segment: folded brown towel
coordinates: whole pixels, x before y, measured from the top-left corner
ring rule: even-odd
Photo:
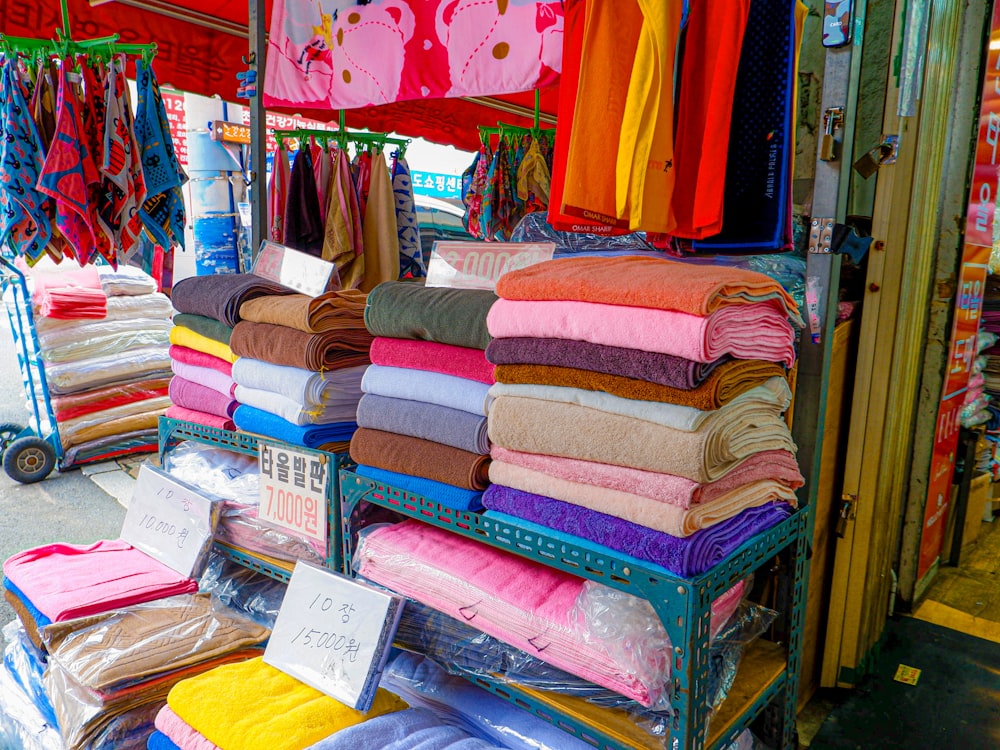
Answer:
[[[716,367],[699,386],[689,391],[638,379],[574,368],[546,365],[496,365],[496,381],[504,383],[526,383],[572,387],[605,392],[625,398],[673,403],[704,410],[714,410],[724,405],[751,388],[762,384],[772,376],[786,377],[782,365],[761,360],[731,360]]]
[[[357,327],[312,334],[285,326],[247,321],[241,321],[234,329],[230,345],[234,354],[276,364],[300,368],[316,372],[370,364],[369,351],[373,337],[360,321]]]
[[[490,457],[469,452],[428,440],[371,429],[359,428],[353,435],[350,446],[350,457],[357,463],[382,469],[424,478],[472,490],[482,490],[489,484],[488,473]]]
[[[329,331],[364,327],[364,316],[367,294],[353,289],[325,293],[316,297],[297,294],[280,297],[260,297],[243,303],[240,308],[240,316],[244,320],[285,326],[309,333],[317,333]]]
[[[31,642],[40,650],[44,651],[45,647],[40,634],[36,620],[22,600],[12,592],[5,588],[3,592],[4,598],[8,604],[14,611],[24,628]]]

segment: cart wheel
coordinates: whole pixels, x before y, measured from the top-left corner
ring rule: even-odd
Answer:
[[[20,483],[25,484],[37,482],[47,477],[55,466],[56,458],[54,449],[48,442],[41,438],[33,436],[28,436],[14,440],[5,450],[3,458],[3,467],[7,474],[14,480]]]
[[[1,458],[6,449],[17,437],[25,428],[16,423],[0,423],[0,456]]]

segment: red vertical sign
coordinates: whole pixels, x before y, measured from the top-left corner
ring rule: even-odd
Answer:
[[[162,91],[161,94],[169,123],[169,127],[175,150],[182,167],[186,167],[188,163],[186,110],[185,105],[185,97],[183,93],[177,93]]]
[[[951,491],[951,482],[958,442],[960,412],[967,388],[972,364],[977,352],[976,344],[989,258],[992,246],[997,192],[1000,187],[1000,155],[997,150],[1000,139],[1000,1],[994,7],[985,73],[973,178],[968,203],[965,240],[956,296],[948,365],[938,416],[921,539],[917,578],[921,580],[940,556]]]

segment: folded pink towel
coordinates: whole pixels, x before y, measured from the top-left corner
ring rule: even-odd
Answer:
[[[176,714],[168,705],[164,704],[156,716],[154,722],[155,728],[165,735],[182,750],[220,750],[217,746],[194,729]]]
[[[173,344],[168,348],[168,353],[171,360],[198,366],[215,369],[231,378],[233,363],[198,350],[183,346]]]
[[[370,351],[370,357],[372,364],[430,371],[469,379],[492,385],[495,381],[494,372],[495,366],[486,359],[484,350],[457,346],[429,341],[383,337],[376,337],[372,343]]]
[[[703,502],[709,502],[730,492],[739,486],[765,479],[774,479],[794,490],[805,483],[792,452],[780,450],[763,451],[751,455],[713,483],[701,484],[681,476],[572,458],[524,452],[493,445],[491,451],[493,459],[541,472],[570,481],[638,495],[672,504],[685,509]]]
[[[176,360],[171,360],[171,367],[174,374],[188,381],[194,382],[218,392],[232,399],[235,392],[236,384],[232,377],[214,368],[190,364]]]
[[[170,381],[168,392],[170,397],[175,405],[225,418],[231,418],[239,404],[233,396],[221,393],[209,387],[176,375]]]
[[[790,366],[795,362],[794,332],[790,323],[774,306],[764,303],[724,306],[704,317],[674,311],[575,301],[519,301],[499,299],[490,309],[487,319],[489,333],[495,338],[526,337],[570,339],[672,355],[704,363],[712,362],[727,354],[737,358],[765,360]]]
[[[180,575],[163,564],[119,539],[98,541],[88,546],[57,543],[37,547],[12,555],[3,564],[4,575],[46,616],[54,622],[101,613],[120,607],[184,593],[192,593],[198,590],[197,581]]]
[[[235,430],[235,424],[232,419],[228,417],[224,417],[180,406],[175,404],[167,409],[164,416],[168,418],[173,419],[192,422],[213,428],[231,431]]]

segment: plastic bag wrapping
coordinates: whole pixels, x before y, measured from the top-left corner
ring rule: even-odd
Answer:
[[[266,555],[287,562],[303,561],[323,565],[326,560],[326,555],[320,543],[314,540],[309,540],[269,525],[257,519],[257,507],[236,505],[226,502],[222,505],[220,519],[215,531],[215,539],[252,552]]]
[[[119,265],[116,269],[106,266],[98,266],[97,269],[102,289],[108,297],[125,295],[132,296],[151,294],[157,292],[157,282],[153,277],[136,267],[127,265]]]
[[[977,352],[982,352],[996,345],[998,338],[997,334],[986,330],[980,329],[977,335]]]
[[[107,312],[102,322],[117,320],[130,320],[138,318],[171,318],[174,312],[171,302],[167,296],[161,293],[155,293],[146,295],[108,297],[107,302]],[[36,316],[36,330],[39,334],[52,332],[63,329],[73,329],[80,324],[80,320],[62,320],[44,317]]]
[[[137,349],[118,354],[95,357],[76,361],[45,366],[45,370],[49,388],[52,394],[61,395],[83,391],[120,382],[128,382],[171,373],[170,360],[167,347],[156,346]]]
[[[105,409],[72,419],[58,422],[60,439],[65,449],[95,439],[118,433],[112,420],[122,420],[118,424],[133,422],[140,428],[151,429],[157,424],[146,424],[144,420],[140,419],[142,415],[151,415],[157,419],[172,403],[168,396],[158,396],[151,398],[137,401]],[[128,432],[133,430],[125,429],[121,432]]]
[[[271,631],[205,593],[173,596],[136,605],[99,615],[60,622],[43,627],[40,632],[49,655],[49,665],[56,663],[69,674],[75,683],[95,691],[117,691],[140,683],[165,672],[181,669],[242,649],[259,645],[269,637]]]
[[[514,229],[509,242],[553,242],[556,246],[554,255],[591,254],[609,255],[620,254],[647,254],[665,257],[664,253],[656,249],[646,241],[642,233],[633,233],[615,236],[609,236],[556,230],[548,222],[545,213],[532,213],[525,216]]]
[[[165,319],[162,326],[153,326],[143,329],[96,335],[91,334],[73,342],[52,346],[42,343],[42,358],[47,363],[56,363],[73,362],[90,358],[118,354],[139,348],[160,346],[165,350],[169,348],[169,330],[172,324]]]
[[[55,725],[47,721],[6,668],[0,668],[0,747],[12,750],[66,750],[61,736]]]
[[[66,450],[62,462],[64,467],[92,460],[99,457],[106,457],[143,452],[156,452],[158,448],[158,429],[152,429],[137,430],[92,440],[72,447]]]
[[[228,606],[244,614],[264,627],[272,629],[286,591],[285,584],[234,562],[217,552],[212,552],[199,582],[200,590],[211,595]]]
[[[19,686],[24,694],[34,705],[44,720],[54,727],[56,723],[55,713],[44,687],[43,678],[45,668],[47,664],[47,656],[32,643],[24,627],[18,619],[5,625],[2,632],[5,643],[3,664],[9,674]]]

